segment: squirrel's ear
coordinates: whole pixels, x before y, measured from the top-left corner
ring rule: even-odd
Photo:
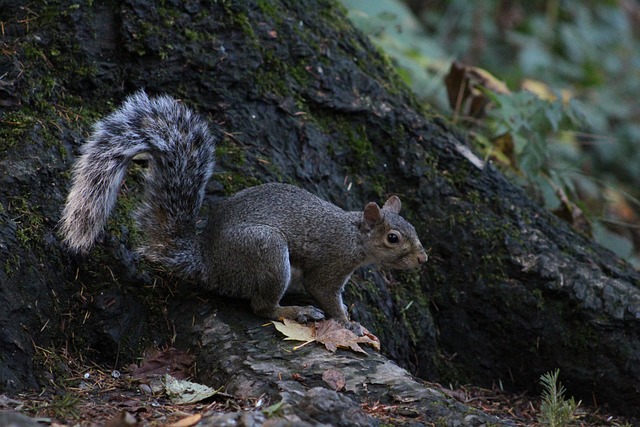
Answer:
[[[399,214],[401,207],[401,202],[399,198],[397,196],[393,195],[394,196],[389,197],[387,201],[385,203],[382,209],[386,209],[397,214]]]
[[[382,220],[382,214],[378,205],[374,202],[369,202],[365,207],[363,214],[364,220],[368,226],[372,227],[381,222]]]

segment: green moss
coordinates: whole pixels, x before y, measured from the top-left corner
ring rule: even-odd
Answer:
[[[254,29],[251,18],[243,12],[234,10],[229,6],[225,10],[234,28],[239,28],[244,36],[244,42],[260,54],[261,65],[252,71],[252,75],[248,79],[252,81],[261,95],[276,95],[284,98],[290,96],[298,100],[301,87],[306,87],[310,79],[310,75],[308,70],[309,64],[304,58],[292,58],[288,51],[280,52],[267,40],[261,39]],[[278,6],[268,1],[258,1],[258,7],[268,16],[274,18],[273,28],[277,28],[282,25],[282,14],[277,10]],[[291,25],[288,29],[298,30],[296,25]],[[306,32],[299,32],[306,35]]]
[[[0,153],[1,153],[17,145],[19,141],[24,140],[27,132],[33,125],[34,120],[32,116],[26,115],[21,111],[6,113],[0,121],[3,124],[0,127]]]
[[[373,150],[373,146],[367,137],[366,128],[362,124],[359,128],[348,127],[344,127],[346,139],[343,142],[351,149],[351,157],[360,169],[365,169],[363,170],[371,169],[376,160]]]
[[[309,74],[306,63],[296,63],[290,64],[278,57],[275,53],[268,49],[261,49],[263,64],[256,70],[252,80],[254,81],[260,93],[264,95],[275,94],[283,98],[291,96],[298,101],[302,99],[297,95],[299,92],[299,87],[305,87],[309,79]]]
[[[10,197],[9,211],[17,225],[16,236],[19,243],[25,248],[38,246],[42,242],[44,226],[44,219],[40,211],[30,206],[28,200],[28,194],[20,197]]]
[[[257,3],[258,7],[262,13],[264,15],[274,20],[275,24],[279,24],[282,22],[282,18],[283,14],[277,6],[275,2],[268,0],[258,0]]]
[[[12,277],[14,273],[20,269],[21,264],[20,257],[15,253],[14,253],[8,257],[5,261],[4,268],[4,270],[8,277]]]
[[[350,165],[348,172],[354,174],[358,174],[371,170],[376,158],[372,143],[368,138],[367,131],[364,125],[354,127],[354,123],[343,115],[323,113],[316,110],[311,118],[322,130],[326,134],[330,135],[337,134],[345,137],[339,141],[334,141],[334,143],[330,148],[334,154],[349,158]]]
[[[202,34],[189,28],[185,28],[187,29],[184,29],[184,33],[187,39],[191,41],[197,41],[201,40]]]
[[[216,181],[223,185],[225,194],[230,195],[234,194],[246,188],[252,187],[261,184],[262,182],[256,178],[252,176],[246,176],[230,172],[226,172],[217,174],[213,177]]]
[[[16,110],[5,112],[0,120],[0,153],[16,147],[19,144],[30,145],[42,141],[49,147],[58,147],[61,155],[66,155],[60,134],[60,122],[73,123],[80,126],[86,123],[85,113],[83,100],[67,93],[65,89],[68,83],[65,79],[76,81],[91,77],[95,74],[95,65],[80,64],[75,56],[79,49],[72,44],[59,47],[66,42],[63,34],[60,41],[57,37],[54,45],[43,47],[34,39],[27,39],[12,47],[8,46],[2,53],[6,62],[14,64],[14,69],[10,71],[9,78],[13,77],[21,81],[20,87],[30,88],[22,93],[16,93],[21,101]],[[34,25],[45,19],[40,17],[34,20]],[[53,66],[56,70],[55,76],[49,72]],[[30,66],[23,66],[26,62]],[[46,17],[46,12],[41,13]]]
[[[259,40],[254,31],[250,21],[246,14],[240,12],[237,13],[233,13],[232,16],[233,23],[239,27],[243,33],[248,39],[248,40],[257,44]]]
[[[417,329],[421,322],[417,318],[424,316],[424,313],[428,313],[430,300],[429,295],[423,292],[421,288],[420,272],[416,271],[414,272],[407,272],[403,274],[402,287],[398,291],[393,294],[395,306],[402,307],[400,313],[403,320],[403,325],[407,325],[407,331],[413,345],[419,345],[423,340],[423,331]]]
[[[255,165],[251,167],[246,167],[247,163],[247,154],[244,148],[233,138],[227,137],[219,141],[216,150],[216,156],[219,164],[227,165],[235,170],[244,165],[242,173],[227,171],[214,174],[212,179],[218,182],[223,186],[225,194],[230,195],[246,188],[261,184],[261,181],[257,179],[251,171],[255,169]],[[268,160],[261,164],[269,164]]]
[[[216,147],[216,156],[219,161],[225,164],[232,164],[238,166],[246,165],[246,153],[244,148],[234,139],[230,137],[225,137],[219,141]]]
[[[277,180],[283,181],[284,177],[281,170],[268,159],[252,153],[251,160],[251,167],[248,164],[247,154],[242,146],[238,142],[228,137],[221,140],[216,147],[216,157],[219,164],[224,164],[235,172],[229,171],[218,173],[213,177],[221,183],[225,190],[225,193],[229,195],[246,188],[261,184],[262,182],[255,177],[256,174],[255,169],[260,166],[270,171],[271,175],[275,176]]]
[[[378,292],[378,287],[374,281],[361,276],[359,273],[355,273],[349,280],[345,288],[345,292],[349,301],[366,301],[367,294],[374,294]],[[387,315],[376,306],[372,306],[368,312],[373,318],[376,325],[384,325],[388,323]]]
[[[254,82],[258,90],[262,95],[275,94],[283,98],[292,93],[290,87],[286,84],[286,80],[282,79],[280,74],[274,69],[266,67],[261,67],[254,75]]]
[[[477,243],[468,247],[476,247],[475,251],[461,252],[456,254],[465,265],[478,265],[482,267],[475,269],[473,274],[478,281],[489,286],[500,283],[504,283],[508,278],[507,269],[504,264],[503,253],[500,248],[504,247],[504,236],[507,235],[514,239],[521,239],[520,229],[510,221],[505,221],[504,217],[497,215],[484,215],[480,218],[473,214],[476,206],[491,205],[495,203],[480,192],[472,190],[465,193],[464,199],[457,203],[458,209],[453,210],[449,217],[440,219],[442,226],[452,230],[469,230],[461,234],[461,237],[470,232],[469,238],[475,242],[481,242],[485,250],[479,250]],[[461,281],[468,275],[469,271],[461,270],[450,274],[459,273]],[[449,179],[453,181],[461,176],[456,177],[449,175]],[[457,282],[457,277],[449,277],[450,281]],[[495,205],[499,205],[500,201],[496,201]],[[466,245],[460,245],[463,249]]]

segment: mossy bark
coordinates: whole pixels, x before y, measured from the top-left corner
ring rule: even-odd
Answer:
[[[168,296],[187,302],[195,298],[165,272],[140,262],[133,251],[135,232],[130,215],[140,184],[134,173],[122,191],[119,207],[103,240],[88,257],[71,258],[61,247],[54,231],[69,183],[68,170],[92,122],[114,108],[126,95],[140,88],[181,98],[226,132],[208,199],[260,182],[291,181],[347,209],[361,209],[368,200],[382,201],[390,193],[401,196],[404,214],[414,223],[432,258],[420,274],[384,274],[368,268],[358,273],[346,291],[353,315],[383,339],[383,353],[416,375],[431,380],[535,389],[540,375],[557,368],[570,393],[587,401],[606,402],[626,413],[640,415],[640,273],[576,233],[532,201],[489,165],[479,169],[456,148],[465,140],[437,116],[416,103],[382,57],[347,21],[338,5],[328,1],[154,2],[142,0],[31,3],[9,0],[1,8],[4,23],[0,131],[0,390],[14,390],[54,381],[51,357],[43,357],[39,349],[66,349],[105,364],[130,362],[148,345],[168,343],[179,321],[171,325],[165,317]],[[196,292],[197,298],[217,298]]]

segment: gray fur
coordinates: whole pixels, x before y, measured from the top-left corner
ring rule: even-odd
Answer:
[[[362,212],[347,212],[297,187],[273,183],[246,189],[214,205],[205,230],[198,236],[195,232],[195,221],[214,162],[214,142],[204,122],[185,107],[168,97],[148,98],[142,91],[128,99],[120,109],[98,123],[74,169],[73,184],[63,213],[61,230],[65,242],[72,250],[83,252],[89,249],[104,226],[130,161],[137,154],[148,153],[151,159],[145,201],[136,217],[149,242],[140,250],[148,259],[173,268],[176,272],[198,279],[208,288],[220,294],[250,299],[253,311],[270,319],[285,317],[303,321],[321,319],[325,314],[361,332],[359,325],[350,323],[342,301],[342,289],[355,269],[366,264],[378,264],[386,267],[402,269],[416,268],[428,259],[412,225],[399,216],[401,201],[393,195],[382,208],[370,202]],[[280,306],[279,302],[286,291],[293,286],[303,286],[315,299],[324,312],[314,307]]]
[[[342,302],[342,289],[354,270],[363,265],[374,264],[401,269],[414,268],[426,261],[426,255],[413,227],[393,209],[399,210],[399,198],[393,208],[387,206],[380,209],[373,203],[367,206],[373,212],[367,222],[364,212],[347,212],[295,186],[273,183],[250,188],[242,191],[216,205],[203,236],[203,253],[206,260],[206,283],[218,293],[250,299],[253,310],[267,318],[276,318],[291,311],[278,306],[278,301],[290,286],[297,286],[291,280],[298,280],[315,299],[327,315],[345,323],[349,321]],[[392,229],[401,236],[401,243],[390,248],[384,240]],[[292,267],[299,274],[291,275]]]
[[[176,268],[186,275],[198,274],[202,269],[201,255],[195,241],[195,223],[204,195],[205,186],[213,170],[215,143],[205,122],[189,109],[168,96],[161,96],[151,99],[142,90],[127,99],[121,108],[97,123],[91,136],[82,148],[82,154],[74,166],[72,187],[62,214],[60,231],[64,242],[73,252],[87,252],[101,233],[114,206],[118,192],[131,160],[138,154],[147,153],[150,159],[145,201],[137,213],[137,219],[141,227],[147,234],[149,245],[141,250],[149,259]]]

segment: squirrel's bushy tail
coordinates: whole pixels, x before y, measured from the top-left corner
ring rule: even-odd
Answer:
[[[214,161],[214,140],[204,120],[171,97],[165,96],[150,98],[142,91],[128,98],[120,108],[96,124],[92,135],[82,148],[82,153],[73,170],[73,182],[62,216],[60,230],[65,243],[75,252],[87,252],[102,230],[115,203],[118,191],[130,162],[137,154],[146,153],[150,156],[144,204],[137,213],[137,219],[149,245],[141,249],[146,257],[169,266],[189,275],[201,270],[201,256],[195,240],[195,223],[204,195],[205,187],[212,172]]]

